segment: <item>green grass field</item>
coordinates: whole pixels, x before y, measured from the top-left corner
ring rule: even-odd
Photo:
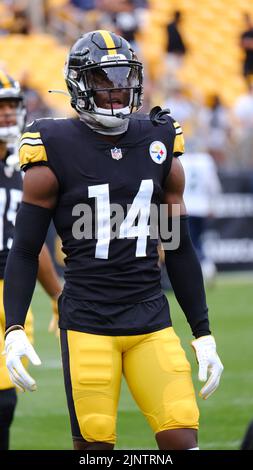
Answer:
[[[199,441],[200,449],[238,449],[247,425],[253,417],[253,378],[252,355],[253,346],[252,335],[252,279],[238,276],[220,276],[214,288],[207,289],[207,296],[210,309],[211,324],[225,369],[219,389],[208,401],[198,399],[201,415]],[[71,449],[72,445],[63,382],[58,341],[51,335],[46,332],[51,313],[49,300],[39,287],[34,297],[33,304],[36,326],[36,349],[42,361],[42,367],[30,367],[30,372],[37,379],[38,389],[36,393],[19,394],[19,401],[11,435],[11,449]],[[139,412],[123,382],[119,409],[117,449],[156,449],[155,439],[145,420]],[[197,367],[190,343],[191,337],[190,330],[184,316],[173,298],[169,294],[174,328],[181,339],[193,368],[194,384],[197,392],[201,386],[197,379]]]

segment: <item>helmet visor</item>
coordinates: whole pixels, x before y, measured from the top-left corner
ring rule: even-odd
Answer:
[[[140,67],[133,65],[125,66],[127,65],[118,65],[109,67],[111,66],[104,67],[98,66],[90,69],[86,71],[86,84],[87,88],[95,91],[98,90],[114,89],[131,88],[135,88],[141,86],[140,78],[141,76],[140,71]]]

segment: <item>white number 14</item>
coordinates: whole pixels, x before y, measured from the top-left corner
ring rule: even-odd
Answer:
[[[150,233],[150,227],[148,224],[150,213],[150,207],[153,190],[153,180],[149,179],[147,180],[142,180],[139,190],[135,197],[126,217],[120,225],[119,236],[120,239],[127,238],[137,238],[135,257],[142,257],[146,256],[147,238]],[[97,219],[97,240],[95,256],[97,258],[108,259],[111,229],[110,218],[110,207],[109,184],[103,184],[99,185],[91,186],[88,189],[88,198],[96,197]],[[138,216],[138,225],[134,224]]]

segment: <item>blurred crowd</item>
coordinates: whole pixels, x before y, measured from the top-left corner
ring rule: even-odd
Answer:
[[[130,42],[135,43],[135,36],[144,21],[145,11],[148,5],[146,0],[119,0],[116,2],[112,0],[8,0],[2,0],[0,6],[0,34],[29,34],[34,31],[42,30],[59,36],[60,40],[68,44],[72,44],[76,39],[80,35],[87,31],[97,29],[107,29],[112,30],[122,35]]]
[[[245,54],[242,72],[247,84],[247,91],[237,99],[231,107],[224,105],[217,86],[217,93],[207,96],[202,96],[197,87],[188,86],[180,81],[180,69],[189,49],[180,30],[182,18],[180,11],[176,11],[167,26],[167,44],[164,60],[165,65],[163,76],[154,82],[145,70],[145,96],[144,111],[148,111],[153,106],[159,104],[163,107],[169,108],[174,118],[179,121],[183,128],[188,152],[208,152],[213,158],[219,168],[230,167],[253,168],[253,83],[251,79],[253,72],[253,24],[249,14],[245,14],[245,29],[238,40]],[[125,37],[137,51],[142,59],[142,51],[139,45],[139,37],[144,27],[149,6],[149,0],[81,0],[2,0],[0,4],[0,35],[19,34],[28,35],[34,32],[45,32],[55,36],[62,43],[69,45],[81,34],[94,29],[109,29]],[[38,91],[31,88],[29,84],[29,74],[25,72],[19,78],[24,89],[28,110],[28,121],[35,118],[56,115],[57,111],[50,109]]]
[[[192,152],[199,152],[208,151],[212,156],[219,167],[234,167],[238,165],[242,168],[253,167],[253,85],[249,86],[248,92],[237,99],[232,107],[227,107],[222,101],[219,94],[214,94],[204,98],[198,95],[195,90],[191,90],[177,81],[171,80],[167,91],[167,97],[163,104],[163,108],[169,108],[174,118],[179,121],[184,130],[187,151]]]

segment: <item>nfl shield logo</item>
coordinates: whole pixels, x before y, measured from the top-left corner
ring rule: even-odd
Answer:
[[[121,149],[119,149],[115,147],[116,148],[111,149],[111,155],[113,159],[118,160],[122,158],[123,157]]]

